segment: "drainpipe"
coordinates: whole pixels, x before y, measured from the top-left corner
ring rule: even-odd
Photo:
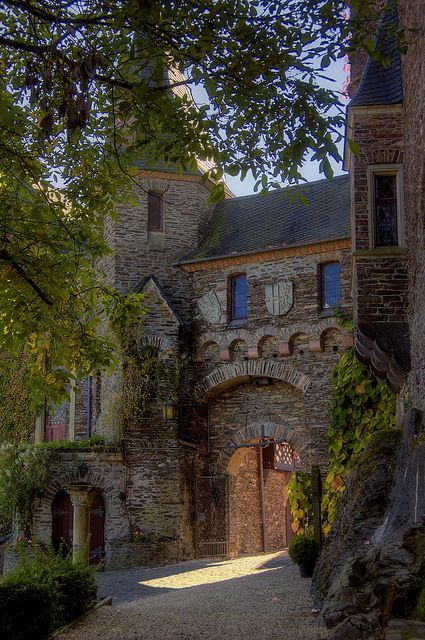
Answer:
[[[260,499],[262,522],[262,530],[263,548],[263,552],[266,552],[267,547],[266,530],[265,506],[264,491],[264,483],[263,460],[263,449],[260,443],[259,450],[259,455],[260,477]]]
[[[91,416],[91,376],[89,375],[87,379],[87,385],[86,408],[86,438],[90,437],[91,429],[90,430]]]

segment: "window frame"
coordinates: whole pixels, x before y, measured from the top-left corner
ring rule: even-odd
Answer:
[[[163,193],[158,190],[152,189],[148,191],[148,214],[147,229],[149,234],[164,233],[164,215],[163,198],[162,200]],[[151,210],[152,212],[151,203],[151,197],[155,197],[159,202],[159,210],[160,224],[158,228],[151,228]]]
[[[319,271],[318,275],[319,283],[319,313],[328,313],[333,315],[334,310],[341,304],[342,297],[341,278],[341,262],[338,260],[330,260],[318,264]],[[325,296],[324,275],[324,271],[327,266],[336,264],[339,268],[339,287],[340,299],[338,303],[333,307],[329,306],[325,306]]]
[[[240,273],[235,273],[228,276],[228,291],[229,293],[228,298],[229,302],[228,307],[228,319],[230,324],[235,323],[244,323],[248,318],[248,281],[246,272],[238,272]],[[234,316],[235,303],[236,299],[234,289],[234,284],[237,279],[244,277],[246,282],[246,316]]]
[[[369,249],[374,252],[381,253],[391,252],[395,248],[405,248],[404,217],[403,177],[403,164],[381,164],[379,165],[368,165],[367,170],[368,200],[368,220],[369,242]],[[398,242],[394,245],[377,246],[376,241],[376,210],[375,187],[375,175],[388,176],[394,176],[396,177],[397,235]]]

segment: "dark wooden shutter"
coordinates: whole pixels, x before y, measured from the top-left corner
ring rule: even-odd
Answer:
[[[149,192],[148,197],[148,231],[163,231],[162,199],[162,195],[157,192]]]

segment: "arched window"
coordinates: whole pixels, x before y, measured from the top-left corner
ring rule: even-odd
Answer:
[[[148,232],[163,232],[163,207],[162,194],[156,191],[150,191],[148,194]]]
[[[246,274],[240,274],[229,277],[229,281],[230,304],[229,306],[229,316],[230,321],[235,320],[243,320],[247,318],[247,293],[248,291]]]
[[[336,308],[339,304],[341,300],[340,273],[340,266],[339,262],[331,262],[320,265],[320,309],[323,310]]]

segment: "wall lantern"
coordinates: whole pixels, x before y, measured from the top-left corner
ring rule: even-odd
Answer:
[[[89,470],[89,467],[87,463],[83,462],[78,466],[78,467],[81,478],[85,478]]]
[[[172,420],[177,418],[178,416],[178,406],[177,402],[171,399],[169,399],[164,403],[163,408],[163,418],[166,420]]]

